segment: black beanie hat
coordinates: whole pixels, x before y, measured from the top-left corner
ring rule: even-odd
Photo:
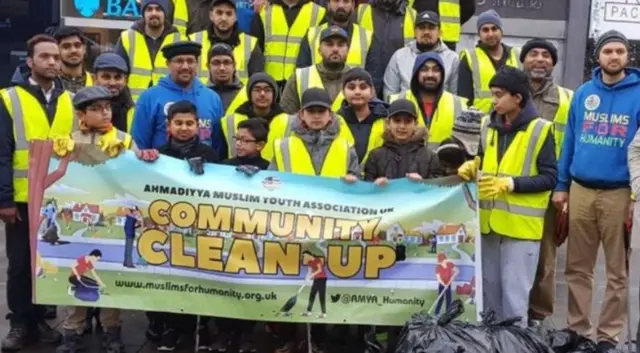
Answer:
[[[523,102],[529,101],[530,93],[530,88],[528,79],[525,73],[519,69],[507,66],[502,66],[489,82],[489,87],[497,87],[505,90],[512,94],[521,94]]]
[[[269,85],[274,91],[274,95],[273,104],[277,103],[279,99],[279,91],[278,86],[276,82],[270,75],[263,72],[257,72],[250,76],[248,82],[246,86],[246,92],[248,97],[251,97],[251,92],[256,84],[261,82]]]
[[[524,62],[526,56],[529,51],[535,48],[539,48],[546,49],[550,54],[552,58],[553,65],[555,66],[558,60],[558,53],[557,49],[554,44],[547,40],[539,38],[535,38],[526,42],[522,48],[520,55],[520,62]]]
[[[366,82],[369,86],[374,87],[372,76],[365,70],[361,68],[353,68],[348,71],[344,76],[342,81],[343,89],[348,82],[356,80],[361,80]]]
[[[623,44],[628,48],[629,44],[628,40],[624,34],[618,31],[614,30],[609,30],[601,35],[597,40],[595,44],[595,57],[597,60],[599,53],[603,46],[611,42],[619,42]]]

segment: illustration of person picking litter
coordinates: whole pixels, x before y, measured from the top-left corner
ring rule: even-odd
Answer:
[[[102,258],[102,252],[98,249],[94,249],[87,256],[83,256],[77,259],[76,263],[72,268],[72,272],[69,278],[70,285],[68,288],[69,294],[83,301],[96,301],[99,297],[99,292],[103,292],[106,287],[97,274],[95,268],[96,263]],[[89,272],[93,278],[86,276],[87,272]]]
[[[440,315],[442,307],[443,300],[446,300],[445,308],[445,312],[450,308],[452,301],[452,283],[454,279],[458,274],[459,270],[454,263],[447,259],[447,256],[441,251],[437,256],[437,265],[435,271],[438,284],[438,299],[435,311],[435,315]]]
[[[325,257],[315,255],[309,251],[303,251],[303,263],[308,266],[308,272],[305,278],[306,282],[313,280],[309,296],[309,301],[306,312],[301,315],[306,316],[311,316],[316,296],[318,294],[321,308],[321,313],[318,318],[326,318],[326,299],[327,277],[325,269]]]

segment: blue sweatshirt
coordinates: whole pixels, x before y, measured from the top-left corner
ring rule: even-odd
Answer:
[[[222,103],[218,95],[199,81],[195,80],[190,89],[185,89],[174,82],[168,75],[161,79],[157,85],[148,89],[141,94],[136,104],[132,129],[132,136],[139,148],[144,149],[152,148],[158,149],[167,142],[167,112],[170,105],[178,100],[188,100],[196,106],[198,114],[200,130],[199,134],[201,142],[212,147],[217,152],[220,148],[220,141],[212,141],[211,134],[215,125],[219,123],[223,113]]]
[[[633,68],[626,68],[626,76],[622,81],[610,86],[602,83],[601,68],[594,70],[593,79],[580,86],[575,93],[571,104],[558,170],[559,175],[556,191],[568,191],[570,183],[573,180],[584,186],[594,188],[608,188],[629,187],[630,177],[627,162],[627,147],[633,139],[638,128],[640,119],[640,70]]]

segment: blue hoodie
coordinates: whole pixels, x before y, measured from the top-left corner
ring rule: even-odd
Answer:
[[[571,180],[592,188],[617,188],[629,187],[630,177],[627,162],[627,148],[634,137],[640,121],[640,70],[627,67],[625,79],[611,86],[605,85],[602,81],[601,68],[595,68],[593,79],[580,86],[575,93],[571,104],[558,170],[559,176],[556,191],[568,191]]]
[[[431,117],[425,113],[423,104],[419,104],[420,113],[424,120],[425,126],[429,127],[431,123],[431,118],[437,109],[437,105],[443,92],[445,72],[445,66],[440,56],[437,52],[431,51],[420,54],[416,58],[413,66],[412,77],[410,84],[410,90],[418,102],[420,102],[420,84],[418,81],[418,74],[421,68],[427,61],[432,60],[441,68],[442,78],[437,90],[437,98],[434,102]]]
[[[197,109],[200,130],[199,135],[201,142],[211,147],[218,152],[220,148],[220,141],[212,141],[212,129],[219,123],[223,113],[222,102],[217,94],[196,79],[190,89],[185,89],[174,82],[168,75],[161,79],[157,85],[148,89],[141,94],[136,104],[134,119],[132,129],[132,136],[138,146],[142,149],[152,148],[157,149],[164,145],[167,140],[167,112],[170,105],[178,100],[187,100],[193,103]]]

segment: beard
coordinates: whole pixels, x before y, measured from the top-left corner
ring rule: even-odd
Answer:
[[[441,84],[431,81],[427,82],[420,82],[419,87],[420,91],[422,91],[426,93],[435,93],[439,91],[440,85]]]
[[[61,60],[62,64],[67,67],[71,68],[75,68],[81,66],[82,64],[82,60],[80,60],[77,62],[72,62],[65,60]]]
[[[340,23],[344,23],[348,21],[351,15],[352,14],[342,10],[339,10],[335,12],[330,12],[330,17],[336,22]]]
[[[426,52],[431,51],[436,47],[437,43],[438,42],[431,44],[433,43],[421,43],[417,41],[416,42],[416,46],[419,51],[423,53]]]
[[[345,65],[345,61],[341,61],[325,60],[327,61],[323,61],[324,66],[329,69],[334,70],[338,70],[342,69]]]
[[[622,72],[623,72],[625,68],[623,67],[618,68],[620,69],[611,70],[613,69],[608,69],[605,67],[601,67],[602,71],[608,75],[610,76],[614,76],[618,75]]]

